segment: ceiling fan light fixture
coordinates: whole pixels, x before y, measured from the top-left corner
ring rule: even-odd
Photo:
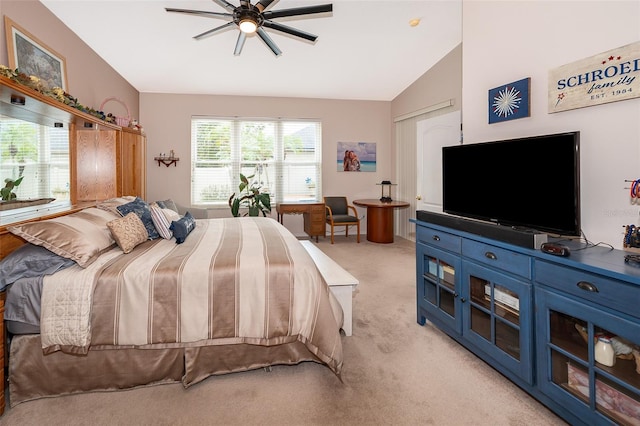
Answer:
[[[250,34],[255,33],[258,27],[257,22],[251,18],[250,17],[246,17],[246,18],[241,19],[238,25],[240,30],[246,34]]]

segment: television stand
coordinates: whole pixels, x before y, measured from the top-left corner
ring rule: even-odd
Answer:
[[[427,320],[479,357],[572,425],[637,424],[640,406],[640,311],[637,304],[640,299],[640,268],[625,262],[626,252],[602,247],[593,247],[583,250],[583,242],[567,240],[566,245],[573,251],[570,257],[557,256],[441,225],[411,219],[416,225],[416,281],[417,323],[424,326]],[[616,350],[614,359],[602,357],[600,346],[607,344],[599,339],[622,342],[624,349]]]

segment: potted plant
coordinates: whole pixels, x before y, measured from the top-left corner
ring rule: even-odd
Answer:
[[[16,199],[17,195],[13,191],[15,187],[19,186],[25,176],[22,176],[15,180],[8,178],[5,179],[5,187],[0,189],[1,200],[8,201]]]
[[[256,175],[245,176],[240,172],[240,180],[238,197],[235,192],[230,197],[228,202],[233,216],[237,217],[241,216],[240,212],[240,207],[248,208],[248,212],[245,212],[242,216],[258,216],[261,214],[266,217],[267,213],[271,213],[270,197],[269,193],[261,193],[260,190],[261,186],[254,182],[249,181]]]

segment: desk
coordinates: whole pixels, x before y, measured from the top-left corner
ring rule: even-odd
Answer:
[[[401,201],[382,202],[376,199],[353,200],[354,205],[367,208],[367,240],[372,242],[381,243],[392,243],[394,240],[394,208],[404,208],[409,207],[410,203]]]
[[[323,202],[314,202],[284,202],[276,204],[277,218],[280,223],[283,224],[283,216],[286,214],[303,214],[304,226],[304,230],[311,239],[315,236],[317,243],[318,239],[318,236],[325,236],[325,221],[326,215],[325,210],[325,206]]]

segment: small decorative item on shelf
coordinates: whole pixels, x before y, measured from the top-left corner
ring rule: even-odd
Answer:
[[[129,128],[140,131],[142,133],[144,133],[144,129],[140,123],[136,119],[132,119],[130,123],[129,124]]]
[[[128,127],[131,119],[129,107],[126,103],[115,97],[111,97],[104,99],[99,108],[103,112],[105,104],[111,101],[117,102],[125,108],[127,116],[126,117],[120,116],[115,116],[115,124],[122,127]]]
[[[395,186],[398,184],[392,184],[390,180],[385,180],[378,184],[376,184],[381,186],[382,191],[382,195],[380,199],[381,202],[390,202],[392,201],[391,194],[391,186]]]
[[[594,357],[597,362],[603,365],[611,367],[615,365],[616,356],[611,340],[605,336],[601,336],[597,338],[596,343],[594,347]]]

